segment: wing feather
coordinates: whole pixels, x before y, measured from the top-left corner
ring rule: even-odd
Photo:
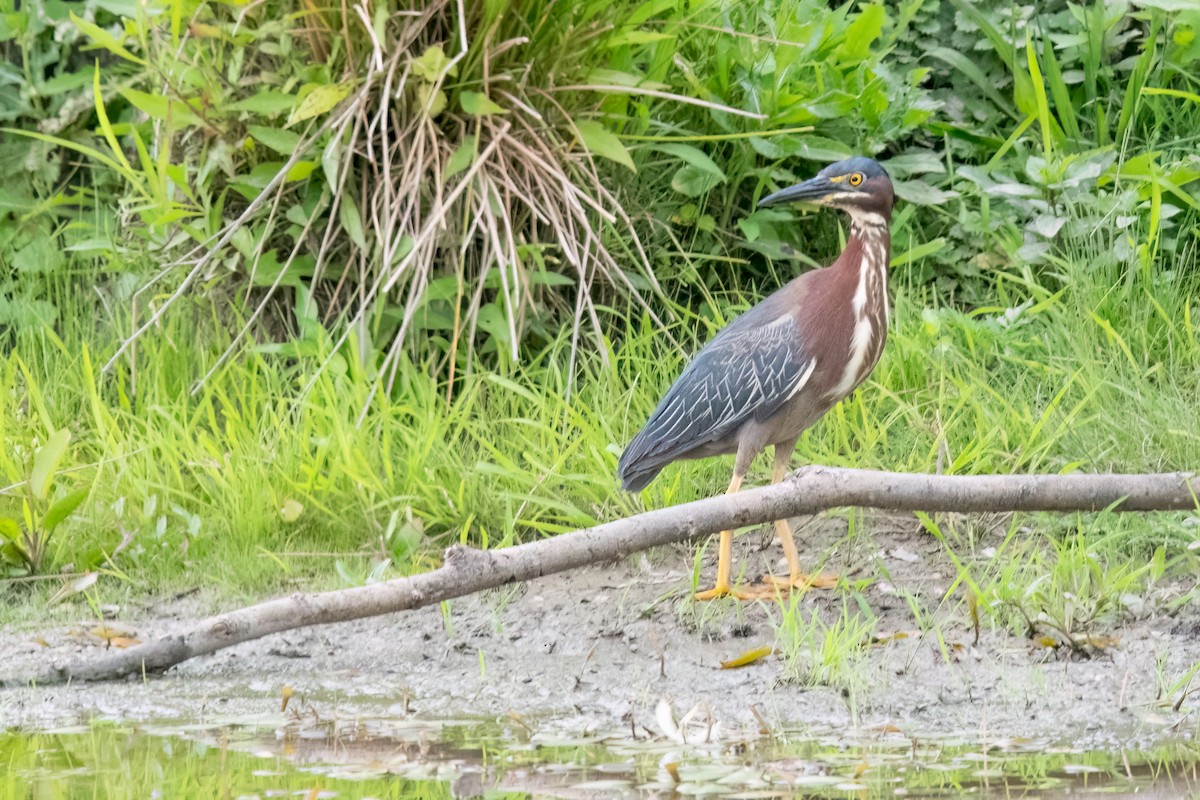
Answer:
[[[815,369],[815,360],[804,348],[790,312],[764,325],[746,325],[741,317],[704,347],[670,388],[641,431],[628,446],[620,459],[619,474],[627,488],[639,488],[647,484],[666,464],[730,435],[752,418],[762,422],[799,391]]]

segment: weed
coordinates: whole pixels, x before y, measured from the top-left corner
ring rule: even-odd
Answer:
[[[780,603],[781,618],[776,627],[776,646],[783,660],[783,679],[807,686],[827,686],[839,689],[849,698],[862,689],[854,684],[863,679],[861,667],[867,656],[867,647],[875,628],[875,619],[865,614],[860,607],[843,602],[840,613],[830,622],[826,621],[819,610],[811,607],[802,594],[794,594]]]
[[[1099,636],[1097,631],[1110,630],[1120,619],[1128,598],[1139,596],[1164,575],[1165,567],[1164,550],[1158,548],[1149,562],[1139,566],[1128,562],[1108,560],[1094,543],[1089,543],[1081,532],[1055,543],[1048,560],[1032,559],[1017,567],[1011,567],[1007,574],[994,584],[986,601],[1005,607],[1020,618],[1029,638],[1036,638],[1051,647],[1065,646],[1077,651],[1104,650],[1108,645],[1096,644],[1111,638]]]
[[[70,429],[48,426],[49,433],[43,444],[34,439],[27,447],[14,448],[11,455],[0,459],[10,485],[0,495],[19,495],[19,516],[0,515],[0,567],[10,574],[36,573],[41,569],[50,539],[55,531],[88,498],[89,490],[82,487],[69,492],[61,487],[62,462],[68,451],[71,434]],[[50,420],[43,399],[35,390],[30,396],[44,425]],[[30,452],[27,467],[21,463],[22,455]],[[0,405],[0,415],[5,411]]]

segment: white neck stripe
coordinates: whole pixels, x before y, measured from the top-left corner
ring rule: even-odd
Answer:
[[[883,215],[875,212],[855,209],[849,209],[852,223],[852,227],[865,228],[887,228],[887,221]]]

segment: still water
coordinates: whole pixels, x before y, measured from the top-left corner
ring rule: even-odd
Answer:
[[[644,730],[624,729],[576,736],[518,717],[499,720],[323,720],[314,714],[282,714],[272,718],[227,718],[203,723],[120,726],[106,724],[50,731],[0,733],[0,800],[68,798],[468,798],[564,798],[716,796],[750,798],[785,797],[872,798],[895,797],[1062,797],[1094,794],[1115,797],[1162,798],[1200,796],[1200,747],[1186,741],[1147,752],[1082,752],[1031,741],[986,742],[918,736],[890,727],[854,734],[786,734],[737,736],[713,743],[674,742]],[[703,739],[693,728],[688,739]]]

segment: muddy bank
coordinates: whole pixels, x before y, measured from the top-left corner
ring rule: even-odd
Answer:
[[[54,728],[98,717],[127,721],[277,713],[285,687],[323,716],[550,717],[583,731],[629,724],[656,730],[655,707],[667,695],[680,716],[699,704],[727,728],[858,730],[890,725],[912,734],[976,736],[982,741],[1026,737],[1092,749],[1147,746],[1163,739],[1191,736],[1196,726],[1195,701],[1159,696],[1200,660],[1200,617],[1186,609],[1173,618],[1154,614],[1101,632],[1120,641],[1089,659],[1071,658],[1002,631],[984,630],[977,644],[966,613],[957,600],[942,601],[955,573],[938,544],[908,524],[873,526],[872,532],[845,536],[845,522],[836,518],[803,525],[807,553],[861,585],[859,592],[813,591],[790,603],[691,603],[692,549],[671,547],[604,568],[594,567],[413,612],[273,636],[185,664],[151,681],[0,690],[0,727]],[[903,633],[862,649],[834,685],[808,686],[787,677],[803,672],[777,654],[743,669],[721,669],[721,662],[776,641],[776,629],[788,613],[829,625],[864,604],[876,618],[875,634]],[[64,659],[102,646],[79,633],[93,626],[82,611],[77,627],[10,626],[0,631],[0,675],[28,674],[51,659]],[[140,639],[186,625],[195,603],[185,600],[117,621]],[[768,531],[738,536],[734,553],[750,575],[775,567],[779,552]],[[924,610],[915,618],[907,593],[919,599]],[[703,569],[707,578],[715,571],[710,552]],[[799,663],[820,661],[822,653],[809,653]]]

